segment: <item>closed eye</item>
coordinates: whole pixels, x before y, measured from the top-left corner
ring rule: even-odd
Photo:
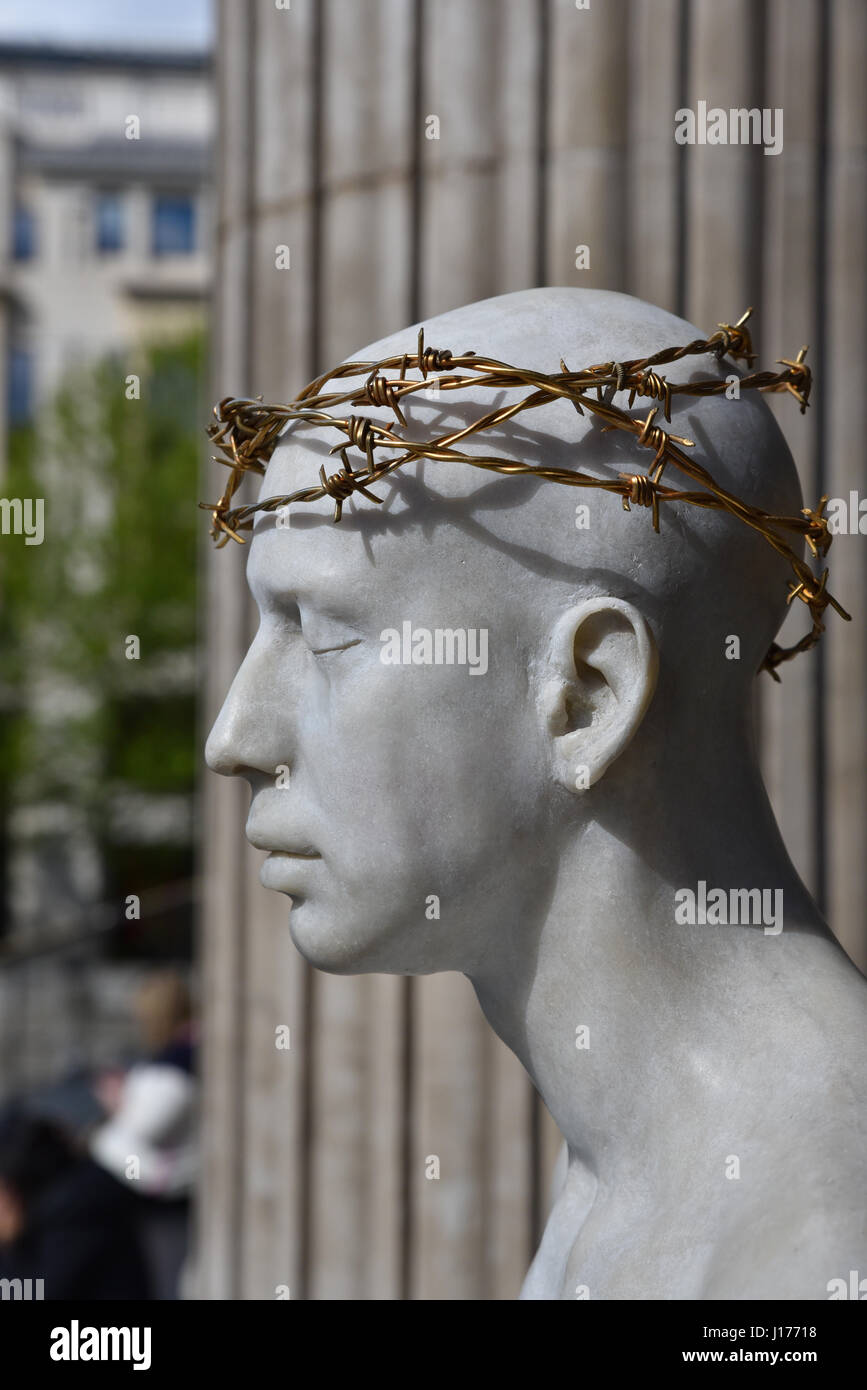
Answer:
[[[359,644],[363,640],[359,638],[353,639],[345,643],[334,646],[318,649],[311,649],[312,654],[317,655],[338,651],[342,651]]]

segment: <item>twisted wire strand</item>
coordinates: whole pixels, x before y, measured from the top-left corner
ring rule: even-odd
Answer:
[[[833,541],[824,513],[827,495],[797,516],[774,515],[746,503],[719,485],[708,471],[684,451],[695,444],[655,423],[660,406],[668,424],[674,395],[701,397],[729,392],[733,378],[673,382],[655,368],[697,355],[730,356],[751,365],[755,358],[746,324],[753,310],[748,309],[734,325],[720,324],[710,337],[625,362],[609,361],[572,373],[561,358],[559,375],[521,368],[469,351],[459,354],[425,345],[422,327],[415,354],[404,353],[373,362],[347,362],[314,380],[288,405],[265,404],[262,399],[223,398],[214,409],[215,421],[207,430],[217,451],[213,458],[231,470],[219,502],[198,504],[212,513],[211,533],[219,549],[231,539],[244,544],[241,531],[252,529],[254,515],[328,497],[335,502],[334,523],[341,521],[343,504],[357,492],[376,504],[383,500],[367,488],[413,460],[454,461],[506,475],[531,475],[545,480],[620,494],[626,511],[633,505],[651,510],[653,530],[659,532],[659,503],[677,501],[726,512],[758,532],[790,565],[793,572],[787,602],[797,598],[808,606],[812,630],[787,649],[773,643],[761,665],[778,681],[777,666],[815,645],[824,630],[823,615],[829,605],[848,622],[850,616],[827,589],[827,567],[818,578],[780,533],[803,536],[814,558],[824,557]],[[599,479],[567,469],[526,464],[498,456],[470,455],[455,447],[466,439],[558,398],[569,401],[581,416],[588,412],[602,420],[602,429],[632,432],[639,446],[654,450],[648,473],[622,473],[615,479]],[[395,433],[393,426],[353,412],[342,417],[331,413],[338,406],[387,408],[403,428],[407,427],[400,400],[428,387],[428,377],[435,372],[440,392],[481,386],[497,391],[525,389],[528,394],[481,416],[463,427],[429,441],[410,440]],[[231,503],[247,471],[262,475],[281,434],[293,422],[327,426],[344,436],[330,451],[341,455],[343,467],[330,474],[321,466],[317,485],[235,508]],[[795,358],[778,360],[781,371],[755,371],[736,379],[738,391],[789,392],[803,413],[808,407],[812,381],[803,346]],[[660,481],[668,463],[702,486],[702,492],[668,487]],[[625,391],[631,408],[636,397],[658,402],[641,420],[614,404],[614,396]],[[327,392],[328,385],[364,375],[364,387]],[[363,465],[353,470],[345,449],[354,448],[365,457]],[[418,372],[420,379],[406,377],[409,370]]]

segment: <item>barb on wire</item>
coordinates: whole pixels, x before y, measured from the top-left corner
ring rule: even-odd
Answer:
[[[659,409],[668,425],[674,395],[700,397],[722,394],[729,388],[725,377],[677,383],[657,370],[691,356],[707,354],[743,360],[750,369],[755,359],[747,323],[753,310],[748,309],[734,325],[720,324],[712,335],[638,359],[604,363],[571,372],[561,358],[559,374],[516,367],[470,350],[458,354],[425,345],[422,327],[414,354],[403,353],[374,362],[347,362],[309,383],[290,405],[270,405],[258,399],[224,398],[215,408],[215,422],[207,430],[218,451],[214,458],[231,470],[220,500],[199,505],[212,513],[211,533],[219,548],[232,539],[242,544],[256,514],[327,497],[334,501],[334,523],[340,523],[344,503],[356,493],[377,504],[383,500],[368,488],[414,459],[453,461],[506,475],[529,475],[568,486],[592,488],[619,494],[626,511],[633,505],[651,510],[653,531],[659,532],[659,503],[677,501],[728,512],[763,536],[793,568],[788,603],[797,598],[809,608],[812,630],[789,648],[772,645],[761,666],[778,681],[777,666],[818,643],[828,605],[848,622],[850,616],[827,590],[827,567],[818,578],[785,539],[785,534],[804,537],[813,557],[825,557],[832,539],[824,513],[827,497],[797,516],[777,516],[746,503],[725,489],[687,452],[695,443],[655,423]],[[603,429],[633,433],[637,445],[655,451],[647,473],[621,473],[615,479],[600,479],[567,469],[526,464],[499,456],[471,455],[456,447],[467,437],[494,428],[522,412],[561,399],[571,402],[579,414],[591,413],[603,422]],[[318,484],[241,507],[231,504],[246,472],[262,474],[285,427],[294,421],[326,426],[342,436],[330,451],[340,454],[343,467],[330,474],[321,466]],[[438,391],[485,387],[497,392],[523,390],[528,393],[467,425],[430,441],[413,440],[395,432],[408,425],[400,402],[419,391],[427,391],[430,374],[436,374]],[[812,384],[804,346],[793,359],[779,359],[780,371],[750,371],[738,380],[738,391],[788,392],[805,412]],[[629,408],[638,396],[654,403],[642,421],[614,404],[614,395],[627,391]],[[663,471],[671,463],[702,490],[682,490],[662,484]],[[353,412],[366,406],[390,410],[395,418],[387,424]],[[365,379],[347,390],[326,389],[349,377]],[[354,449],[363,457],[356,468],[351,465],[346,449]]]

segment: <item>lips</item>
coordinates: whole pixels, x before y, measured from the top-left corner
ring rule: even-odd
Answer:
[[[320,860],[322,856],[317,852],[309,850],[269,849],[269,856],[273,858],[290,858],[312,860]],[[261,845],[257,845],[256,848],[261,848],[268,849],[268,846]]]
[[[252,846],[273,856],[300,859],[321,859],[322,855],[307,843],[302,835],[290,836],[272,833],[254,824],[251,816],[248,820],[245,831],[246,837]]]
[[[273,857],[282,857],[302,859],[321,859],[321,854],[308,845],[289,846],[284,843],[280,843],[277,837],[271,837],[247,831],[247,840],[256,848],[267,853]]]
[[[255,798],[248,811],[245,833],[250,844],[273,857],[275,861],[308,860],[319,860],[323,857],[310,842],[304,828],[291,813],[291,808],[284,802],[280,803],[278,810],[271,799],[266,806],[258,804],[259,799]],[[284,791],[277,796],[287,796]]]
[[[259,867],[259,881],[266,888],[285,893],[292,897],[294,904],[300,901],[299,890],[303,890],[302,897],[306,895],[306,889],[315,871],[307,865],[317,862],[321,862],[322,856],[313,851],[300,853],[287,850],[271,850]]]

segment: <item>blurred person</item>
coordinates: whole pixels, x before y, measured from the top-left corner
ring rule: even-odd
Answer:
[[[176,971],[157,971],[143,982],[133,1003],[144,1046],[145,1057],[125,1073],[103,1072],[96,1090],[110,1118],[93,1133],[90,1142],[91,1155],[109,1174],[126,1185],[136,1198],[140,1233],[150,1271],[156,1299],[176,1300],[188,1247],[191,1200],[198,1164],[196,1140],[198,1089],[195,1073],[196,1034],[189,991]]]
[[[137,1233],[134,1203],[119,1183],[78,1149],[62,1128],[53,1121],[27,1112],[21,1105],[13,1105],[0,1114],[0,1278],[43,1281],[42,1294],[46,1300],[148,1300],[152,1293]]]
[[[175,1066],[190,1073],[194,1070],[196,1031],[191,999],[187,985],[175,970],[156,971],[144,980],[135,998],[134,1009],[146,1049],[153,1062]]]

